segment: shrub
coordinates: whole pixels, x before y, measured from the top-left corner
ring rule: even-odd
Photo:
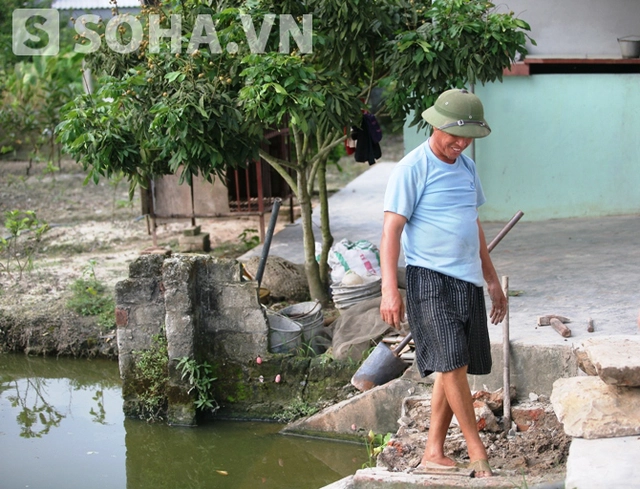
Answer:
[[[94,268],[95,264],[95,260],[91,260],[87,268],[83,273],[83,277],[78,279],[72,283],[71,288],[72,295],[67,302],[67,307],[78,314],[85,316],[97,316],[98,324],[103,330],[109,330],[115,326],[115,302],[113,296],[105,285],[96,278]]]
[[[0,236],[0,273],[4,272],[10,277],[12,276],[11,271],[17,269],[19,273],[19,279],[21,279],[24,271],[30,271],[33,267],[33,257],[39,246],[43,234],[47,232],[49,228],[48,224],[44,221],[38,219],[34,211],[28,211],[15,210],[5,212],[5,219],[4,226],[10,234],[6,237]]]

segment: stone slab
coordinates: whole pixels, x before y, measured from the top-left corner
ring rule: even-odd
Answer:
[[[596,371],[598,376],[607,384],[632,387],[640,386],[640,335],[618,335],[588,339],[583,342],[583,347]]]
[[[558,419],[563,423],[565,432],[571,436],[591,439],[640,435],[640,389],[614,386],[606,384],[598,377],[586,376],[560,379],[554,383],[551,402]]]
[[[591,440],[577,438],[572,441],[567,462],[567,473],[565,483],[566,489],[601,489],[605,488],[628,489],[640,487],[640,440],[635,436],[625,437]]]
[[[521,487],[522,477],[518,475],[500,476],[485,478],[473,478],[464,476],[446,475],[432,475],[422,474],[418,475],[407,472],[392,472],[382,468],[377,468],[362,469],[357,471],[347,488],[352,489],[413,489],[417,487],[428,487],[433,489],[456,488],[508,488]]]
[[[528,399],[531,392],[540,395],[550,396],[554,381],[560,377],[571,377],[578,374],[578,364],[570,345],[527,345],[519,343],[511,343],[510,350],[510,386],[516,388],[516,397],[521,400]],[[491,374],[478,376],[470,375],[469,381],[472,391],[478,391],[483,390],[494,391],[504,386],[503,377],[503,344],[491,341],[491,353],[493,361]]]
[[[200,234],[201,230],[201,226],[197,225],[183,230],[183,236],[196,236]]]
[[[283,433],[309,434],[332,433],[354,437],[363,436],[371,430],[378,433],[396,432],[404,398],[416,392],[421,387],[417,387],[411,382],[400,379],[396,379],[384,385],[376,387],[332,406],[310,417],[295,422],[284,428]]]
[[[351,475],[337,481],[321,488],[322,489],[351,489],[352,487],[353,480],[353,476]]]
[[[180,251],[185,252],[209,252],[211,248],[210,247],[210,238],[209,233],[204,233],[194,236],[179,236],[179,245]]]

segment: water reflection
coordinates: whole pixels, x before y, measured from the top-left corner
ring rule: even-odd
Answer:
[[[283,489],[319,488],[354,472],[363,462],[363,446],[276,435],[282,426],[264,423],[238,422],[213,423],[196,429],[152,426],[132,420],[125,420],[127,455],[127,480],[129,488],[146,489],[162,487],[234,489],[245,488]]]
[[[363,446],[277,435],[282,426],[265,423],[216,422],[195,429],[150,425],[137,420],[123,419],[120,381],[116,362],[79,360],[30,358],[22,356],[0,355],[0,486],[4,489],[25,488],[68,489],[89,487],[98,489],[197,488],[236,489],[316,489],[355,472],[367,458]]]
[[[12,387],[16,394],[7,396],[12,408],[18,408],[19,412],[16,418],[18,425],[21,427],[20,436],[25,438],[40,437],[48,433],[52,427],[58,427],[61,421],[65,416],[57,410],[46,401],[46,390],[47,384],[45,380],[41,378],[32,379],[28,378],[20,382],[16,380],[9,384],[9,391]]]
[[[26,438],[38,438],[49,433],[51,429],[59,427],[63,419],[72,412],[72,405],[78,407],[78,401],[74,402],[74,392],[93,392],[91,402],[83,396],[82,406],[88,405],[90,418],[95,422],[102,424],[106,423],[106,413],[104,405],[104,388],[118,388],[120,384],[117,370],[114,377],[113,362],[100,361],[94,362],[85,361],[85,366],[80,362],[24,357],[13,355],[5,355],[0,362],[0,393],[6,392],[6,398],[16,414],[16,420],[20,428],[20,436]],[[61,406],[52,404],[50,399],[55,399],[57,403],[63,401]]]

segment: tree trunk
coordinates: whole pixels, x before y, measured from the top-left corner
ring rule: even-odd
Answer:
[[[300,168],[297,170],[298,184],[298,198],[300,203],[303,233],[303,238],[305,258],[305,270],[309,287],[311,298],[317,300],[325,306],[329,301],[329,296],[327,288],[321,279],[319,265],[315,258],[315,240],[313,231],[312,212],[311,201],[307,186],[307,175],[305,169]]]
[[[319,263],[319,273],[320,279],[326,290],[330,283],[328,260],[329,251],[334,241],[330,228],[330,224],[327,187],[326,182],[326,172],[327,158],[323,158],[320,163],[317,176],[320,203],[321,219],[322,247]]]

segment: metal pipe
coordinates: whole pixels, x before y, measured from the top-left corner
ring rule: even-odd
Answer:
[[[276,224],[281,203],[282,202],[280,198],[276,198],[274,201],[270,220],[265,238],[256,276],[256,280],[258,283],[258,287],[260,287],[264,272],[271,242]]]

